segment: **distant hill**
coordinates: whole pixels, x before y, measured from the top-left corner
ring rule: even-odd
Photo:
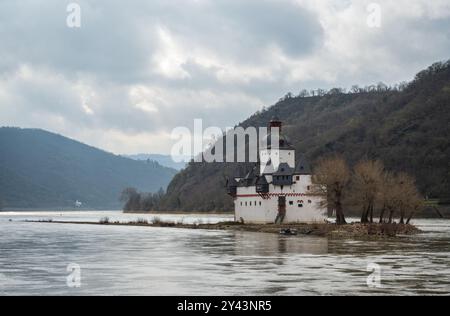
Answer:
[[[274,116],[278,116],[285,124],[283,130],[297,151],[302,154],[313,163],[320,157],[332,153],[340,153],[352,164],[363,158],[381,159],[389,169],[397,171],[406,171],[416,176],[419,187],[424,194],[430,197],[446,199],[450,196],[450,62],[436,64],[418,74],[412,82],[398,86],[394,89],[381,84],[362,89],[355,86],[351,92],[345,92],[341,89],[333,89],[327,92],[317,90],[313,96],[303,91],[299,96],[287,95],[276,104],[265,110],[257,113],[239,125],[244,127],[253,126],[267,126],[267,122]],[[175,176],[169,186],[160,208],[167,210],[202,211],[225,211],[233,209],[232,199],[226,195],[224,187],[226,178],[248,168],[247,164],[199,163],[190,163],[188,167]]]
[[[134,155],[128,155],[124,156],[135,160],[148,161],[146,160],[154,161],[158,162],[160,165],[178,170],[181,170],[186,167],[187,163],[183,162],[178,163],[174,161],[170,155],[152,154],[136,154]]]
[[[0,128],[0,202],[4,208],[73,208],[77,200],[83,203],[83,208],[108,209],[120,209],[122,206],[118,199],[121,192],[125,187],[133,187],[146,192],[157,192],[161,187],[165,188],[175,174],[176,170],[162,166],[156,162],[137,161],[112,154],[86,145],[59,135],[36,129]]]

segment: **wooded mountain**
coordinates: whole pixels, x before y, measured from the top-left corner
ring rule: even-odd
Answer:
[[[122,190],[127,187],[133,187],[146,192],[157,192],[161,187],[165,188],[175,174],[176,170],[164,167],[153,161],[137,161],[112,154],[61,136],[41,130],[31,129],[7,128],[0,128],[0,199],[4,208],[73,208],[77,200],[83,203],[84,208],[109,209],[120,209],[122,205],[118,200]]]
[[[139,160],[143,161],[150,160],[158,162],[160,165],[178,170],[180,170],[186,167],[186,163],[184,162],[176,162],[173,160],[171,155],[151,154],[145,154],[141,153],[141,154],[128,155],[124,156],[135,160]],[[189,161],[183,157],[183,161]]]
[[[284,121],[283,133],[288,137],[298,153],[304,155],[313,165],[318,158],[334,153],[342,154],[352,165],[363,158],[378,159],[382,160],[387,168],[394,171],[405,171],[415,176],[422,193],[429,197],[448,198],[450,190],[450,62],[433,64],[430,68],[419,73],[412,82],[392,88],[380,84],[362,89],[355,86],[348,94],[341,89],[333,89],[327,92],[319,90],[312,96],[304,91],[297,97],[289,94],[273,106],[254,115],[238,125],[245,127],[252,126],[265,126],[274,115]],[[190,163],[188,167],[176,175],[169,186],[160,208],[167,210],[206,211],[228,211],[233,209],[232,200],[224,191],[225,178],[233,176],[241,169],[241,174],[249,166],[244,164],[222,163]]]

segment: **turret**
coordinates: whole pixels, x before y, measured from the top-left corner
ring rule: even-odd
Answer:
[[[237,193],[237,189],[238,185],[237,180],[236,182],[235,178],[232,178],[232,179],[228,181],[227,186],[227,192],[230,196],[235,197]]]
[[[264,143],[268,146],[265,148],[261,148],[260,153],[260,175],[271,174],[277,171],[280,164],[287,164],[290,168],[295,169],[295,150],[290,144],[286,137],[281,133],[282,123],[277,117],[273,117],[269,123],[270,130]],[[274,146],[272,137],[271,132],[271,128],[279,128],[279,143],[275,146]]]
[[[281,133],[282,125],[282,123],[280,119],[276,116],[274,116],[269,123],[269,127],[270,129],[273,128],[279,128],[279,132]]]

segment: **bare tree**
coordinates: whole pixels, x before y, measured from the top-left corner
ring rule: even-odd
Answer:
[[[317,89],[317,96],[320,96],[321,97],[326,95],[327,93],[327,91],[323,89]]]
[[[353,85],[350,90],[351,93],[356,94],[361,92],[361,90],[359,86],[357,85]]]
[[[310,95],[309,91],[305,89],[304,89],[300,91],[299,96],[299,97],[303,98],[311,96]]]
[[[389,223],[393,222],[395,214],[398,213],[400,224],[405,224],[405,218],[407,223],[409,223],[413,216],[423,205],[423,200],[416,186],[414,178],[404,172],[396,175],[388,175],[384,177],[381,192],[381,198],[383,202],[383,209],[389,211]],[[382,211],[382,215],[380,217],[380,222],[383,222],[383,215],[384,211]],[[409,212],[408,218],[406,219],[407,212]]]
[[[354,171],[352,177],[351,195],[356,205],[362,208],[361,219],[361,223],[373,223],[373,219],[375,203],[379,194],[383,180],[384,168],[383,164],[379,161],[373,161],[365,160],[360,162],[354,167]]]
[[[320,160],[314,171],[312,179],[313,185],[313,191],[316,193],[327,197],[324,201],[325,204],[334,208],[336,212],[336,224],[341,225],[346,224],[342,201],[348,187],[350,179],[350,171],[346,162],[342,157],[335,157]]]
[[[417,194],[410,202],[411,204],[410,208],[411,207],[410,213],[406,222],[406,224],[410,224],[410,222],[413,217],[416,213],[418,211],[422,208],[424,207],[424,201],[420,195],[421,194]]]
[[[415,211],[419,209],[423,203],[423,199],[418,191],[416,186],[415,179],[409,175],[405,173],[400,173],[397,177],[397,183],[399,187],[399,198],[398,196],[399,205],[398,206],[400,214],[400,224],[404,224],[406,217],[406,212],[410,211],[410,215],[408,219],[408,223],[410,221]]]
[[[378,192],[377,199],[381,205],[381,209],[379,223],[383,223],[384,219],[384,215],[388,212],[393,214],[393,210],[394,208],[391,203],[392,201],[392,195],[395,189],[395,179],[392,173],[386,172],[382,175],[380,187]]]
[[[124,206],[124,211],[137,211],[141,210],[141,196],[135,188],[127,188],[122,191],[120,198],[120,201],[126,204]]]

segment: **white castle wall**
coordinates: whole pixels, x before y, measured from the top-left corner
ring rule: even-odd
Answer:
[[[295,182],[292,186],[284,186],[283,188],[270,184],[269,189],[270,195],[270,199],[264,199],[256,193],[256,187],[237,187],[237,196],[235,200],[235,218],[238,222],[242,218],[245,223],[273,223],[277,217],[278,211],[278,195],[286,195],[286,216],[283,223],[295,223],[299,222],[303,223],[320,222],[324,222],[327,218],[327,209],[319,205],[322,197],[313,195],[308,188],[311,184],[311,175],[297,175],[293,177]],[[303,207],[298,207],[300,203]]]
[[[276,150],[264,149],[266,150],[261,150],[260,155],[260,174],[266,174],[273,173],[277,169],[280,162],[287,163],[291,168],[295,168],[295,150]],[[267,163],[270,159],[273,163],[269,166],[267,166]]]

